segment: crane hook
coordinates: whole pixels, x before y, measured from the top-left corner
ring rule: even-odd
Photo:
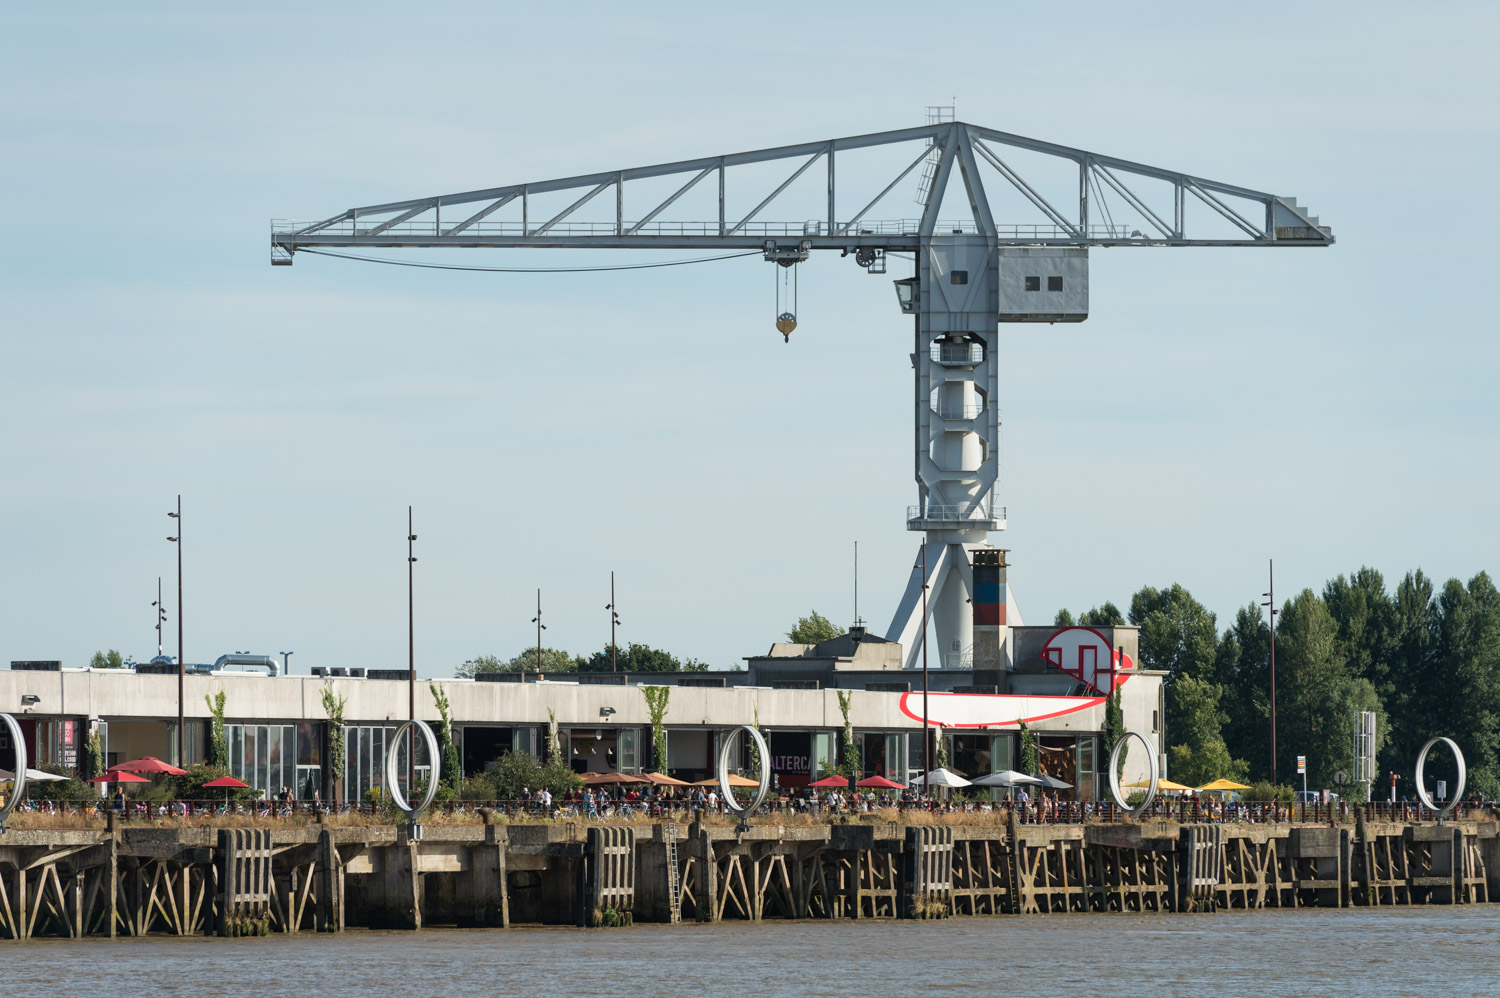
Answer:
[[[777,330],[783,334],[785,342],[789,342],[790,333],[795,330],[797,323],[794,314],[790,312],[783,312],[778,317],[775,324]]]
[[[789,299],[787,303],[795,309],[797,288],[795,263],[787,264],[783,262],[781,271],[776,282],[776,304],[779,310],[782,306],[782,299],[788,283],[788,270],[790,270],[790,294],[785,296]],[[783,334],[784,342],[789,343],[790,333],[795,330],[797,323],[794,311],[779,311],[775,324],[777,330]]]

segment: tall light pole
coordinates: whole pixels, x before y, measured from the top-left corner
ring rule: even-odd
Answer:
[[[178,635],[179,643],[177,660],[178,670],[177,764],[185,768],[186,760],[185,750],[184,693],[185,660],[183,653],[183,595],[181,505],[181,497],[178,493],[176,512],[168,512],[169,518],[175,520],[176,535],[166,538],[177,545],[178,619]]]
[[[163,642],[162,627],[167,618],[167,616],[162,598],[162,579],[158,576],[158,599],[151,604],[156,610],[157,619],[155,626],[158,642],[158,659],[163,653]]]
[[[621,622],[617,612],[617,607],[615,593],[615,573],[611,571],[611,590],[610,603],[605,606],[611,613],[611,672],[617,672],[617,661],[616,628]],[[538,660],[540,663],[540,651]]]
[[[537,604],[536,615],[531,621],[537,625],[536,650],[536,669],[539,676],[542,671],[542,649],[541,632],[547,628],[542,622],[542,612],[540,596],[540,589],[537,589]]]
[[[1270,651],[1269,655],[1270,675],[1270,735],[1271,757],[1271,783],[1275,786],[1277,775],[1276,718],[1275,638],[1276,634],[1275,617],[1279,611],[1275,606],[1274,593],[1274,560],[1268,560],[1269,591],[1263,594],[1268,600],[1260,605],[1269,608],[1270,620]]]
[[[408,506],[408,584],[409,688],[409,720],[416,721],[415,706],[416,699],[414,649],[414,564],[417,560],[413,553],[413,545],[418,536],[413,532],[412,507]],[[416,733],[414,727],[409,729],[408,750],[408,795],[415,794],[415,759]]]

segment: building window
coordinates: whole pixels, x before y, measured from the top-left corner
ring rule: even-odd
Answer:
[[[1041,280],[1039,276],[1026,276],[1024,279],[1024,290],[1028,292],[1033,292],[1040,291],[1041,287]]]
[[[1063,291],[1063,276],[1048,276],[1048,292],[1059,292]]]
[[[966,270],[955,270],[951,272],[950,279],[952,285],[966,285],[968,282],[968,274]]]

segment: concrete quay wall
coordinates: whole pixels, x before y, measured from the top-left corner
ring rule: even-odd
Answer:
[[[1204,912],[1225,908],[1316,907],[1490,903],[1500,889],[1500,823],[1307,825],[1110,824],[1026,825],[1009,824],[935,825],[864,821],[825,825],[754,824],[747,830],[705,823],[427,825],[414,835],[406,826],[110,827],[100,830],[11,829],[0,835],[0,938],[337,932],[348,926],[415,929],[435,925],[507,927],[518,922],[607,926],[649,921],[791,918],[935,918],[947,916],[1139,911]]]

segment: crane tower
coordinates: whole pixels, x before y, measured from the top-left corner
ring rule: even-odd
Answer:
[[[1006,526],[1006,508],[995,503],[999,471],[999,323],[1075,323],[1088,317],[1091,247],[1319,247],[1333,244],[1332,232],[1290,198],[956,121],[937,121],[921,127],[358,207],[315,222],[272,221],[272,264],[289,266],[298,252],[327,253],[340,248],[575,248],[740,250],[789,267],[822,250],[850,256],[870,273],[885,274],[888,253],[912,253],[916,274],[895,282],[900,308],[914,319],[914,470],[918,499],[907,511],[906,528],[925,535],[917,563],[886,637],[903,642],[908,667],[917,664],[925,604],[941,667],[1003,668],[1008,623],[1004,552],[989,545],[989,537]],[[922,166],[918,218],[874,221],[871,215],[907,177]],[[785,222],[766,219],[767,208],[825,175],[827,196],[818,184],[818,217]],[[904,148],[917,154],[906,167],[859,168],[859,156]],[[1002,199],[1029,220],[997,223],[993,205]],[[777,186],[762,175],[777,162],[793,168]],[[943,212],[949,187],[965,196],[958,210]],[[636,191],[664,181],[669,185],[642,199]],[[699,204],[699,218],[678,217],[692,203]],[[743,173],[763,174],[740,185]]]

